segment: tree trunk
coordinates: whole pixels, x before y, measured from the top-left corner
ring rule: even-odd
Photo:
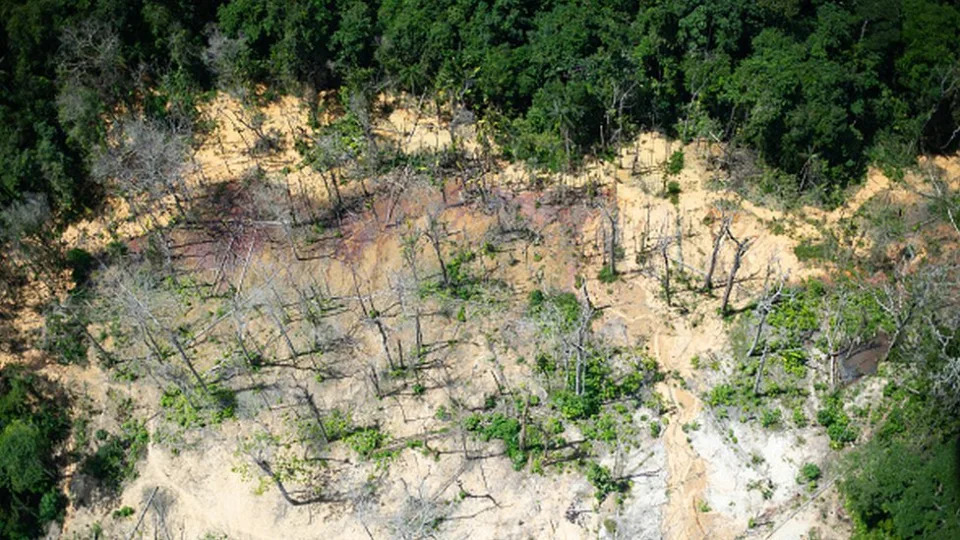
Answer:
[[[203,388],[204,392],[208,392],[208,388],[202,377],[196,369],[193,363],[188,356],[179,340],[173,331],[169,331],[169,335],[174,345],[185,364],[197,380],[199,385]]]
[[[747,358],[752,357],[759,343],[763,329],[769,310],[765,306],[760,309],[761,315],[760,320],[759,320],[756,333],[754,339],[750,348],[747,354]]]
[[[737,241],[728,230],[728,234],[733,241],[737,244],[737,248],[731,270],[727,282],[723,298],[721,309],[721,313],[725,315],[728,313],[730,296],[735,282],[736,275],[741,265],[743,256],[750,247],[751,240],[748,238],[741,242]]]
[[[765,346],[764,350],[761,357],[760,364],[758,368],[753,391],[755,395],[759,395],[759,392],[762,381],[762,377],[767,357],[767,347]]]
[[[719,253],[724,237],[726,236],[729,225],[729,218],[724,217],[722,222],[720,231],[714,241],[709,267],[704,282],[703,292],[709,292],[713,286],[712,280],[714,274]]]
[[[391,369],[395,368],[393,361],[392,356],[389,349],[388,340],[385,329],[383,325],[378,316],[373,319],[376,326],[381,337],[382,344],[387,360],[388,364]]]
[[[443,284],[445,288],[450,288],[450,283],[448,273],[441,251],[439,234],[436,230],[432,230],[429,236],[431,243],[433,247],[440,266]]]
[[[670,273],[669,259],[667,247],[669,243],[663,242],[660,249],[664,265],[664,272],[662,282],[666,301],[668,306],[672,306],[671,296]]]
[[[675,221],[676,223],[676,231],[675,235],[677,247],[678,259],[681,269],[685,268],[682,246],[683,240],[682,217],[678,210]]]
[[[415,329],[416,349],[415,353],[418,361],[423,357],[424,353],[423,340],[421,326],[421,315],[418,307],[415,316]]]
[[[611,276],[615,276],[617,274],[616,267],[616,242],[617,230],[615,217],[612,213],[608,213],[607,215],[610,226],[610,236],[608,240],[608,250],[609,264]]]

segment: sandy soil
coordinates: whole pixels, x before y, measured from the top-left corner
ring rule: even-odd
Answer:
[[[827,455],[826,442],[814,432],[763,432],[748,425],[718,422],[700,400],[710,381],[690,365],[692,356],[722,355],[727,347],[726,328],[717,313],[720,301],[678,286],[670,307],[660,291],[661,262],[646,251],[660,238],[681,236],[668,253],[675,266],[684,265],[695,284],[702,278],[718,227],[719,206],[730,200],[734,206],[733,235],[754,238],[732,298],[740,306],[759,291],[768,267],[797,280],[824,271],[798,262],[793,249],[802,239],[819,237],[819,227],[836,225],[872,199],[895,190],[906,198],[911,186],[892,183],[876,170],[843,207],[829,212],[809,208],[796,215],[768,209],[706,187],[708,144],[681,145],[654,134],[643,134],[612,163],[593,163],[574,175],[554,175],[550,185],[583,186],[595,181],[615,199],[625,253],[619,281],[605,285],[594,279],[602,260],[602,213],[583,205],[560,209],[539,203],[545,195],[523,188],[531,173],[519,166],[499,162],[490,183],[511,190],[518,212],[543,236],[540,244],[503,243],[503,252],[482,264],[519,298],[534,288],[571,289],[577,276],[586,277],[591,298],[602,311],[601,330],[623,345],[644,345],[666,372],[676,373],[655,387],[669,407],[665,429],[658,439],[647,437],[617,460],[625,475],[637,475],[630,495],[620,507],[609,501],[598,508],[583,474],[570,470],[539,475],[513,471],[507,458],[465,459],[456,441],[441,443],[439,459],[405,449],[384,472],[354,461],[341,469],[354,501],[366,478],[380,478],[379,497],[367,504],[339,503],[293,507],[284,502],[272,485],[261,486],[236,472],[250,463],[235,451],[240,440],[256,429],[255,422],[237,421],[202,433],[200,446],[177,454],[153,442],[137,477],[117,499],[92,508],[71,509],[63,535],[84,534],[98,521],[109,538],[126,536],[134,523],[110,518],[110,511],[126,504],[139,511],[156,487],[159,499],[137,534],[192,538],[215,533],[233,538],[390,538],[389,520],[411,494],[450,507],[436,535],[447,538],[731,538],[748,535],[796,538],[819,526],[822,534],[844,530],[835,492],[828,490],[813,503],[794,511],[808,496],[794,480],[798,465]],[[235,181],[257,166],[269,179],[321,204],[328,198],[320,176],[301,164],[292,143],[306,132],[306,112],[298,101],[287,97],[264,108],[264,129],[279,132],[282,150],[266,156],[252,157],[249,112],[228,96],[218,96],[204,111],[218,126],[194,154],[191,181],[196,185]],[[337,295],[354,295],[353,271],[378,305],[389,305],[391,283],[402,273],[401,228],[424,226],[428,195],[411,188],[390,224],[385,221],[387,202],[353,216],[344,226],[339,258],[325,258],[291,266],[292,272],[318,277]],[[428,339],[438,341],[457,339],[462,344],[450,353],[446,377],[456,389],[452,396],[479,403],[484,393],[496,392],[496,376],[522,383],[523,373],[491,307],[471,306],[483,321],[475,325],[442,324]],[[358,419],[377,419],[398,440],[441,427],[433,412],[451,396],[429,391],[422,399],[408,394],[377,401],[362,378],[323,383],[307,382],[325,407],[350,407]],[[417,112],[408,97],[392,98],[392,113],[375,125],[379,136],[410,151],[450,145],[450,133],[433,112]],[[124,202],[112,201],[109,216],[71,226],[64,238],[72,245],[101,247],[108,237],[107,219],[121,224],[116,233],[123,239],[138,236],[145,224],[128,221]],[[443,210],[453,244],[478,245],[494,219],[462,205]],[[677,178],[681,191],[676,204],[660,196],[663,161],[679,147],[685,151],[686,166]],[[371,329],[348,329],[358,337],[356,351],[343,361],[357,362],[380,352]],[[111,382],[93,366],[85,376],[72,367],[58,375],[64,380],[86,377],[96,385],[118,387],[136,397],[140,389]],[[777,487],[768,501],[747,484],[768,479]],[[723,280],[732,258],[728,242],[719,260],[718,281]],[[477,151],[472,127],[458,132],[469,151]],[[409,337],[410,325],[397,322],[390,332]],[[770,223],[788,223],[785,233],[773,234]],[[155,406],[144,405],[138,412],[156,418]],[[746,526],[751,517],[766,525],[753,530]],[[939,165],[958,170],[953,160]],[[477,452],[491,447],[472,443]]]

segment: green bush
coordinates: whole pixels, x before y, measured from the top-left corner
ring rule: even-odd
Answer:
[[[529,450],[536,450],[542,448],[542,444],[538,441],[529,441],[525,448],[520,447],[519,435],[521,430],[520,422],[516,419],[508,417],[500,413],[495,413],[489,416],[474,414],[466,418],[464,424],[466,430],[476,433],[481,441],[499,440],[504,443],[506,452],[512,463],[515,470],[521,470],[527,463]]]
[[[820,479],[822,473],[820,468],[818,465],[811,463],[805,463],[801,468],[797,478],[798,483],[804,484],[807,483],[815,482]]]
[[[563,326],[562,331],[571,330],[578,320],[580,315],[580,304],[576,296],[572,293],[566,292],[547,295],[537,289],[529,294],[529,305],[530,313],[534,315],[539,315],[549,306],[556,310],[560,316],[561,325]]]
[[[614,416],[608,413],[604,413],[595,418],[593,422],[588,423],[582,427],[582,432],[587,439],[595,440],[607,443],[613,443],[617,441],[620,431],[620,427]]]
[[[130,480],[136,477],[136,464],[146,453],[149,440],[149,435],[143,423],[135,420],[129,420],[122,425],[119,433],[110,435],[102,442],[94,453],[86,458],[81,466],[81,470],[100,481],[102,487],[111,492],[115,492],[119,490],[125,481]]]
[[[859,434],[859,430],[852,425],[850,417],[844,411],[842,405],[838,397],[831,397],[826,401],[826,406],[817,412],[817,422],[821,425],[827,428],[827,433],[833,445],[839,447],[856,440]]]
[[[554,402],[564,418],[571,420],[583,419],[594,416],[599,411],[600,405],[598,400],[586,395],[576,395],[573,391],[566,390],[558,392],[554,395]]]
[[[712,388],[707,398],[707,403],[714,407],[734,405],[735,401],[736,391],[730,384],[723,383]]]
[[[610,470],[607,468],[594,462],[587,463],[586,478],[595,487],[595,496],[598,502],[603,502],[610,493],[626,493],[630,488],[630,482],[627,480],[614,478]]]
[[[683,170],[685,158],[683,150],[676,150],[669,157],[666,164],[666,174],[669,176],[674,176],[679,174]],[[679,194],[679,185],[676,185],[678,189],[674,192],[668,188],[667,192],[672,195]]]
[[[805,239],[794,247],[794,253],[798,260],[803,261],[830,261],[833,253],[829,245],[825,242],[816,242]]]
[[[762,410],[760,419],[762,427],[769,428],[777,425],[781,422],[782,412],[780,409],[772,409],[766,408]]]
[[[206,391],[198,388],[191,397],[186,396],[179,388],[169,388],[161,397],[160,404],[168,420],[184,428],[201,427],[218,424],[235,416],[236,410],[236,395],[232,390],[213,384],[209,384]]]
[[[129,506],[124,506],[116,510],[112,514],[113,519],[123,519],[131,516],[136,512],[133,508]]]
[[[377,428],[364,428],[356,431],[347,436],[344,440],[351,449],[365,459],[371,459],[387,440],[387,436]]]
[[[806,427],[810,423],[802,407],[798,405],[799,406],[794,407],[792,414],[794,424],[800,428]]]
[[[65,263],[71,272],[71,277],[75,284],[79,286],[86,284],[97,263],[93,255],[81,248],[73,248],[68,250],[65,256]]]
[[[617,281],[618,275],[613,269],[610,265],[603,266],[598,274],[598,280],[602,283],[608,284]]]
[[[86,333],[87,318],[85,311],[77,302],[72,302],[69,297],[64,306],[58,306],[47,314],[44,321],[44,336],[41,344],[43,349],[54,356],[58,363],[65,365],[75,364],[84,365],[87,360],[88,343]]]

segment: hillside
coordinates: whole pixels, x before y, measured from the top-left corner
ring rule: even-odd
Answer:
[[[74,445],[102,448],[115,438],[125,445],[132,429],[150,433],[149,442],[121,461],[116,487],[108,489],[81,465],[63,486],[72,502],[64,523],[64,534],[123,536],[134,522],[110,516],[125,506],[152,517],[141,528],[194,538],[208,534],[237,538],[347,536],[626,537],[846,536],[853,526],[836,493],[844,452],[817,422],[797,422],[797,415],[812,418],[835,396],[848,396],[848,407],[885,410],[879,392],[899,369],[880,361],[881,374],[851,381],[830,376],[828,355],[816,345],[791,369],[791,356],[747,355],[744,333],[752,335],[766,298],[837,278],[821,260],[799,261],[804,246],[821,245],[874,205],[915,207],[924,180],[914,175],[893,183],[878,171],[838,209],[783,211],[760,206],[723,187],[729,181],[711,163],[724,149],[702,141],[684,145],[653,134],[642,135],[609,162],[589,164],[577,175],[545,175],[485,156],[468,126],[453,150],[449,124],[405,97],[381,100],[390,113],[377,122],[361,153],[326,169],[306,166],[294,147],[310,132],[302,103],[286,98],[258,110],[272,149],[257,152],[258,131],[244,125],[250,109],[222,95],[202,110],[215,126],[191,152],[180,206],[167,196],[140,215],[121,199],[102,217],[78,223],[63,233],[66,243],[94,254],[101,265],[82,286],[89,294],[61,296],[64,311],[87,318],[98,345],[71,365],[58,365],[36,349],[19,355],[76,395]],[[756,361],[768,362],[764,390],[751,402],[718,408],[717,389]],[[738,244],[748,242],[730,292],[730,316],[720,312]],[[702,290],[715,242],[727,222],[730,234],[720,243],[711,290]],[[366,153],[388,149],[394,157],[371,175]],[[948,255],[958,239],[943,224],[937,242]],[[817,465],[819,478],[811,484],[795,480],[807,464]],[[847,340],[823,318],[819,333]],[[315,133],[344,128],[336,114]],[[23,331],[42,323],[24,310]],[[849,246],[853,255],[871,249],[862,242]],[[903,241],[935,239],[932,230]],[[682,167],[670,170],[673,155],[683,155]],[[612,234],[615,271],[608,270]],[[771,333],[762,346],[780,347]],[[337,180],[341,203],[328,185]]]
[[[0,538],[406,538],[851,538],[861,540],[960,537],[960,43],[960,9],[942,0],[597,1],[355,0],[106,1],[12,0],[0,8],[0,389]]]

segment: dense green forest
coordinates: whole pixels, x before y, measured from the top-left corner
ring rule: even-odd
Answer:
[[[43,535],[43,523],[60,517],[65,501],[58,488],[63,460],[57,458],[57,449],[68,433],[69,423],[64,406],[64,399],[49,382],[14,367],[0,368],[0,502],[0,534],[5,538],[35,538]]]
[[[861,180],[869,164],[895,171],[912,165],[918,155],[954,153],[960,148],[960,8],[948,0],[717,0],[583,1],[459,0],[234,0],[227,3],[179,0],[1,0],[3,53],[0,57],[0,248],[13,255],[0,265],[0,301],[6,303],[9,289],[27,282],[23,268],[69,269],[80,286],[94,263],[85,252],[68,252],[51,241],[61,226],[97,208],[106,193],[94,159],[106,151],[108,129],[130,111],[175,125],[195,122],[198,104],[218,89],[269,97],[287,93],[314,97],[319,90],[333,90],[371,102],[379,92],[402,92],[469,110],[484,123],[505,157],[554,171],[576,168],[586,156],[608,157],[640,131],[654,130],[685,141],[701,138],[724,142],[764,165],[742,181],[759,192],[794,201],[803,196],[824,204],[840,204],[845,188]],[[960,423],[934,398],[929,370],[940,369],[940,353],[917,348],[897,359],[918,366],[907,382],[884,390],[898,404],[876,425],[878,436],[850,454],[850,473],[841,483],[860,534],[867,539],[960,533],[960,476]],[[56,488],[60,478],[58,450],[69,428],[54,387],[41,379],[9,368],[0,371],[0,536],[35,537],[45,522],[59,518],[64,504]],[[947,338],[942,355],[957,357],[960,332],[939,326],[937,336],[923,336],[923,344]]]
[[[756,180],[774,191],[819,190],[825,197],[860,177],[869,162],[902,166],[919,153],[953,151],[960,143],[956,127],[960,118],[960,11],[950,3],[933,0],[867,0],[855,2],[784,0],[703,2],[688,0],[641,2],[565,1],[307,1],[241,0],[220,4],[215,2],[10,0],[2,4],[4,51],[0,64],[0,130],[0,203],[6,205],[28,193],[45,193],[55,211],[71,213],[96,203],[99,189],[88,177],[89,157],[104,140],[104,120],[120,108],[141,107],[152,115],[190,115],[202,92],[218,85],[249,85],[258,81],[279,92],[346,87],[366,94],[392,88],[460,102],[490,121],[506,155],[556,169],[573,164],[584,152],[602,155],[637,129],[657,129],[682,138],[703,137],[724,139],[754,150],[765,162],[787,174]]]

